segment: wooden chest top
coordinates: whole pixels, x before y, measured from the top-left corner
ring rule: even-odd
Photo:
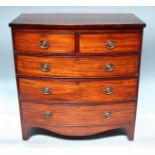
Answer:
[[[14,28],[22,28],[49,29],[47,28],[54,29],[68,29],[72,30],[79,29],[130,29],[143,28],[146,24],[138,18],[133,14],[22,14],[17,18],[10,23],[10,26]]]

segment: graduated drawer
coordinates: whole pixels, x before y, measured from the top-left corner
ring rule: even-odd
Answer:
[[[23,101],[37,102],[44,103],[83,103],[88,102],[86,103],[106,102],[119,101],[134,100],[136,99],[137,79],[112,80],[94,80],[96,79],[88,80],[78,79],[74,80],[70,79],[34,79],[18,78],[19,85],[20,99]]]
[[[138,72],[138,68],[139,56],[137,55],[125,55],[123,56],[118,56],[112,57],[108,56],[102,57],[95,57],[91,58],[91,57],[86,58],[82,57],[78,58],[60,57],[43,57],[23,56],[17,56],[16,59],[17,70],[17,74],[21,74],[25,75],[36,76],[60,77],[110,77],[119,76],[136,75]]]
[[[126,32],[118,33],[102,33],[98,34],[92,33],[86,33],[80,34],[80,52],[83,53],[102,53],[121,52],[123,53],[133,51],[133,52],[138,51],[140,51],[141,47],[141,34],[139,31],[135,32],[135,31],[133,32],[124,33]]]
[[[56,33],[48,31],[43,32],[41,31],[32,31],[18,30],[14,30],[13,33],[14,48],[16,52],[22,53],[33,54],[53,53],[71,53],[75,51],[75,37],[74,33]]]
[[[134,122],[135,108],[136,107],[134,102],[126,102],[123,104],[115,104],[105,105],[89,106],[85,105],[79,106],[74,105],[70,106],[66,105],[52,105],[40,104],[32,103],[22,102],[21,107],[22,109],[23,121],[28,122],[34,123],[36,126],[39,125],[44,125],[44,127],[55,126],[64,126],[68,127],[73,126],[78,126],[76,127],[85,126],[113,126],[117,124],[129,124]]]

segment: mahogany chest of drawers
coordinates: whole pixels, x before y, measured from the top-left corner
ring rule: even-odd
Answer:
[[[12,33],[14,53],[16,73],[19,101],[23,139],[28,139],[30,129],[34,127],[42,128],[58,134],[70,136],[87,136],[118,128],[126,131],[129,140],[133,140],[135,124],[137,101],[141,52],[143,28],[145,27],[145,23],[132,14],[23,14],[9,24],[12,29]]]

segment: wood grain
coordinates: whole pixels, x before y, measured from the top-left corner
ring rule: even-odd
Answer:
[[[139,63],[138,55],[126,55],[128,56],[124,56],[110,57],[111,56],[103,57],[96,57],[82,58],[84,57],[78,58],[74,57],[70,58],[66,57],[65,58],[61,57],[62,58],[54,57],[44,57],[24,56],[17,56],[16,60],[17,62],[17,74],[24,75],[34,76],[53,77],[105,77],[111,77],[122,76],[133,75],[137,75],[138,67],[138,61]],[[108,64],[112,64],[115,66],[114,67],[113,71],[109,72],[105,70],[105,66]],[[49,67],[49,71],[47,72],[42,71],[41,66],[46,63]]]
[[[22,14],[9,24],[12,28],[16,28],[41,29],[49,29],[68,30],[87,29],[91,30],[94,29],[98,29],[96,30],[103,29],[101,30],[108,29],[121,29],[119,30],[126,29],[142,29],[145,25],[146,24],[133,14],[91,14],[93,13],[83,14],[80,13],[76,14],[48,14],[46,13],[38,14],[34,13],[36,14]]]
[[[27,32],[20,30],[16,30],[12,33],[14,33],[14,46],[15,50],[19,52],[20,53],[36,53],[34,54],[41,53],[68,53],[75,52],[75,35],[72,33],[68,34],[70,33],[63,34],[62,33],[58,34],[55,34],[49,31],[48,33],[41,32],[35,33],[27,31]],[[40,46],[40,41],[42,40],[47,40],[48,42],[49,47],[46,49],[41,49]]]
[[[70,136],[75,139],[77,138],[77,136],[82,138],[84,136],[89,136],[99,134],[109,130],[122,129],[126,130],[127,135],[129,140],[133,140],[134,136],[134,123],[128,124],[127,123],[129,122],[122,124],[113,124],[106,126],[87,126],[83,127],[73,126],[68,127],[64,126],[50,126],[41,124],[37,124],[32,122],[23,122],[22,125],[22,136],[24,140],[26,140],[31,136],[30,131],[31,128],[35,129],[36,128],[40,128],[45,129],[54,133],[66,136]],[[104,139],[104,135],[103,133],[103,137]],[[105,136],[107,137],[106,133]]]
[[[73,79],[67,80],[61,80],[34,79],[30,79],[20,78],[18,79],[20,90],[20,99],[23,101],[32,101],[44,103],[89,103],[104,102],[119,101],[134,100],[136,97],[136,93],[137,81],[136,79],[116,80],[85,80],[81,81],[77,79],[78,80],[71,80]],[[114,92],[110,95],[105,95],[104,93],[104,89],[108,87],[112,87]],[[44,88],[47,87],[51,89],[52,93],[49,95],[45,95],[42,93],[42,89]]]
[[[135,105],[134,102],[121,104],[104,105],[92,106],[78,106],[48,105],[43,104],[29,103],[23,102],[21,106],[22,106],[23,121],[26,122],[32,122],[35,124],[47,126],[64,126],[68,127],[73,126],[79,127],[96,126],[109,126],[119,124],[124,124],[128,123],[129,124],[134,122]],[[52,116],[48,118],[45,118],[43,114],[47,111],[52,112]],[[104,113],[108,111],[112,113],[112,115],[109,119],[104,117]]]
[[[84,33],[80,35],[80,52],[83,53],[95,53],[120,52],[124,53],[130,51],[139,51],[141,48],[140,39],[141,41],[141,33],[137,32],[138,33],[134,32],[135,33],[130,32],[132,33],[114,33],[92,34],[84,34]],[[110,50],[106,48],[106,44],[107,40],[112,40],[116,42],[116,47]]]

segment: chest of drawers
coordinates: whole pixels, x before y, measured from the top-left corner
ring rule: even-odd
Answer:
[[[17,85],[18,91],[22,130],[23,139],[28,139],[31,128],[36,127],[42,128],[58,134],[70,136],[87,136],[118,128],[126,130],[129,140],[133,140],[135,124],[137,102],[138,90],[139,76],[143,29],[146,25],[142,21],[132,14],[23,14],[10,23],[12,30],[13,45],[15,62]]]

